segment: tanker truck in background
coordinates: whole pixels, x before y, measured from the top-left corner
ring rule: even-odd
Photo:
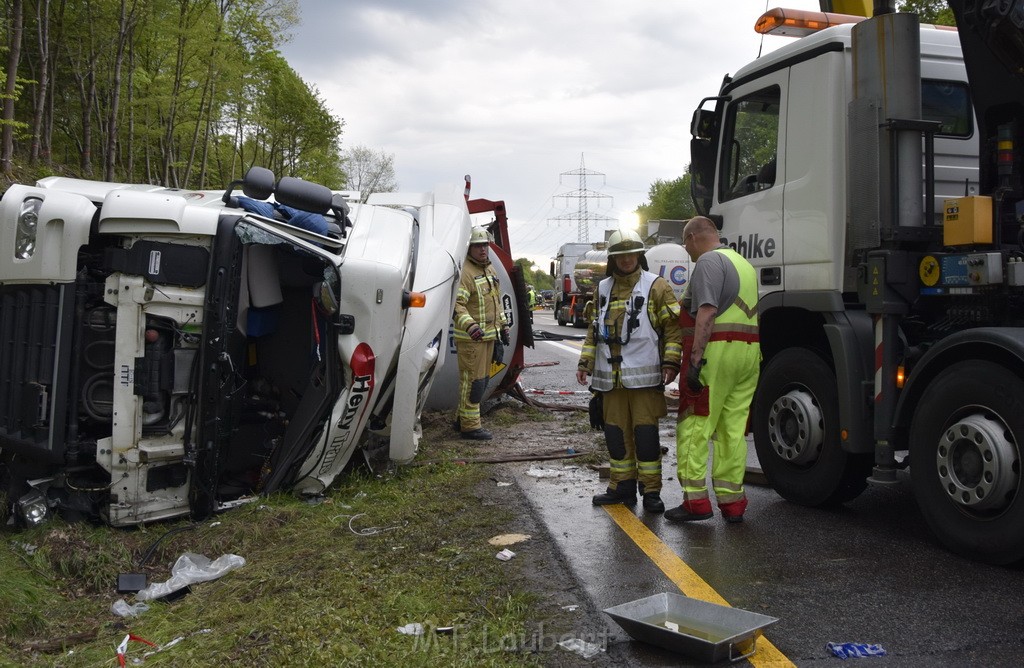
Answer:
[[[605,246],[603,242],[590,243],[586,242],[570,242],[560,246],[550,268],[550,275],[555,279],[554,296],[554,315],[559,325],[571,324],[578,327],[585,327],[587,323],[583,322],[583,310],[585,303],[580,297],[580,290],[575,277],[575,268],[582,256],[591,251],[602,250]]]
[[[576,258],[573,273],[574,290],[567,294],[567,300],[559,310],[556,306],[555,316],[559,325],[571,324],[575,327],[587,327],[593,315],[593,297],[599,283],[606,277],[608,257],[604,243],[593,244],[600,247],[585,252]],[[677,298],[681,298],[683,289],[688,278],[691,266],[691,261],[682,246],[677,243],[660,243],[647,249],[644,256],[650,271],[668,280]]]
[[[757,29],[764,34],[792,34],[801,38],[739,69],[694,111],[691,127],[692,198],[698,212],[714,220],[724,241],[752,262],[758,277],[761,345],[764,359],[751,417],[756,453],[769,483],[787,500],[812,507],[853,500],[868,485],[903,485],[906,470],[918,505],[931,530],[946,547],[969,558],[1004,565],[1024,559],[1024,112],[1024,1],[950,0],[958,31],[920,25],[916,15],[896,13],[879,1],[873,18],[773,9],[758,19]]]

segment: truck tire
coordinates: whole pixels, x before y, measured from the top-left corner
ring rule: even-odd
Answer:
[[[943,370],[924,391],[914,413],[910,436],[911,480],[916,500],[931,530],[948,549],[969,558],[993,564],[1006,565],[1024,560],[1024,496],[1022,488],[1021,459],[1024,436],[1024,380],[1003,366],[987,361],[971,360],[954,364]]]
[[[870,454],[853,455],[843,450],[840,444],[838,394],[834,372],[820,355],[806,348],[789,348],[772,357],[761,372],[753,406],[753,429],[755,445],[760,465],[771,486],[785,499],[806,506],[836,505],[851,500],[865,489],[873,460]]]
[[[561,303],[555,304],[555,314],[556,320],[559,326],[564,326],[568,323],[563,316],[563,312]]]

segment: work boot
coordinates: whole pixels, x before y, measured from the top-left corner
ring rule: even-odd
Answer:
[[[479,428],[474,430],[461,432],[461,439],[484,441],[492,440],[492,435],[489,431]]]
[[[745,497],[736,501],[724,503],[719,503],[719,508],[725,521],[729,523],[739,523],[743,522],[743,515],[748,503]]]
[[[457,432],[461,432],[461,421],[459,417],[456,417],[456,418],[452,424],[452,427],[453,431]]]
[[[700,521],[710,519],[713,515],[709,500],[705,499],[685,500],[680,507],[667,510],[664,514],[665,519],[674,522],[681,522]]]
[[[665,512],[665,507],[664,503],[660,497],[660,492],[654,491],[656,492],[648,492],[643,494],[643,507],[645,511],[652,513],[661,513]]]
[[[622,504],[631,506],[636,503],[636,480],[627,480],[618,482],[615,489],[608,487],[604,493],[592,496],[592,504],[596,506],[616,504]]]

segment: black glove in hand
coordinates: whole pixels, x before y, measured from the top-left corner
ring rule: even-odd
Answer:
[[[472,340],[477,341],[481,340],[485,334],[478,324],[474,323],[468,330],[467,332]]]
[[[686,385],[688,390],[693,393],[699,393],[704,387],[700,381],[700,372],[707,361],[702,359],[699,365],[690,365],[687,371],[686,378]]]
[[[506,346],[510,345],[509,333],[509,329],[507,327],[503,327],[500,331],[500,340],[502,344]]]

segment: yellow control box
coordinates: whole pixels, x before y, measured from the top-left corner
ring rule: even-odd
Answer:
[[[954,246],[992,243],[993,233],[992,200],[989,196],[970,196],[944,200],[943,223],[943,243],[947,246]]]

